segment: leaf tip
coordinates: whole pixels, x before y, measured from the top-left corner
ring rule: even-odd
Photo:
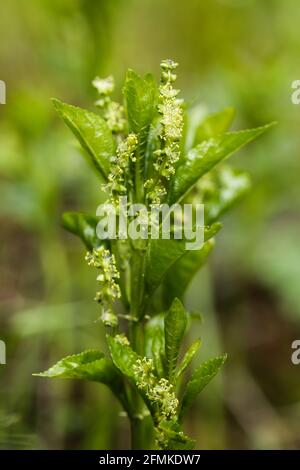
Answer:
[[[51,103],[52,102],[54,107],[57,109],[61,107],[62,102],[58,99],[54,97],[52,97],[51,99]]]

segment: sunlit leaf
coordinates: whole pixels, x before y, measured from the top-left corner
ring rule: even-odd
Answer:
[[[208,115],[201,123],[196,130],[194,142],[193,146],[197,145],[203,141],[210,139],[209,138],[217,136],[219,134],[226,132],[230,126],[233,120],[235,114],[235,110],[229,107],[216,113]]]
[[[110,169],[110,157],[114,154],[115,144],[111,133],[105,121],[99,115],[78,107],[64,103],[56,99],[53,99],[54,106],[66,124],[74,134],[86,152],[88,162],[106,179]]]
[[[143,155],[147,142],[149,130],[151,124],[156,110],[157,92],[157,87],[156,82],[152,74],[148,74],[143,78],[131,69],[129,69],[126,75],[125,84],[123,90],[126,105],[129,127],[129,132],[133,132],[138,136],[139,144],[139,153],[138,158]]]
[[[202,142],[188,153],[179,166],[172,180],[169,195],[169,203],[172,204],[181,200],[193,187],[201,177],[223,160],[231,155],[242,147],[256,138],[270,128],[271,124],[265,126],[253,129],[234,132],[225,133],[218,136]]]

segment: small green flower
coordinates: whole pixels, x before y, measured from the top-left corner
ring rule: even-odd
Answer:
[[[157,416],[157,420],[165,419],[169,419],[177,415],[176,414],[178,404],[178,400],[175,394],[173,385],[166,379],[162,377],[159,381],[155,375],[155,368],[152,360],[145,357],[137,360],[134,369],[137,379],[137,387],[144,392],[149,400],[157,405],[158,409]]]
[[[135,161],[135,151],[138,144],[138,140],[135,134],[131,132],[127,138],[119,143],[116,153],[116,156],[111,159],[111,171],[108,177],[108,183],[105,187],[106,191],[113,196],[117,193],[121,194],[125,194],[127,191],[126,182],[126,178],[128,181],[129,165],[130,161]]]
[[[92,82],[92,84],[97,90],[100,96],[101,97],[106,98],[104,97],[108,97],[113,93],[114,89],[114,80],[113,76],[108,76],[110,77],[104,78],[96,77]]]
[[[160,96],[160,102],[158,106],[158,110],[161,115],[161,129],[159,135],[162,145],[157,171],[161,168],[163,177],[168,179],[175,173],[175,164],[178,160],[180,156],[180,152],[179,143],[181,139],[183,130],[183,113],[181,105],[182,101],[177,98],[179,91],[174,89],[172,84],[176,79],[176,75],[173,71],[177,68],[178,64],[171,60],[164,60],[161,64],[161,83],[159,88]]]
[[[163,378],[159,380],[157,385],[153,388],[152,393],[152,399],[158,403],[160,410],[160,415],[168,419],[172,417],[176,416],[177,407],[179,402],[175,394],[173,386],[167,379]]]
[[[116,327],[118,323],[118,320],[112,308],[112,304],[121,296],[120,288],[116,281],[120,276],[117,270],[114,256],[102,246],[87,253],[85,258],[89,266],[94,267],[100,271],[96,279],[99,289],[96,293],[95,299],[101,306],[101,319],[106,326]]]
[[[145,357],[137,360],[134,366],[134,371],[137,377],[138,382],[137,383],[138,388],[142,389],[149,397],[150,389],[154,386],[155,382],[154,370],[154,365],[152,360]]]
[[[116,134],[120,134],[124,132],[126,127],[125,111],[123,106],[116,102],[112,101],[111,96],[114,90],[115,85],[113,76],[110,76],[106,78],[102,78],[96,77],[92,82],[92,84],[96,89],[99,95],[99,99],[94,104],[102,110],[103,116],[112,132]]]
[[[129,346],[130,344],[128,339],[124,333],[120,334],[119,334],[115,336],[115,340],[117,341],[124,346]]]
[[[147,196],[151,206],[159,206],[163,197],[167,194],[164,180],[168,181],[175,172],[176,164],[180,157],[180,141],[182,137],[183,129],[183,120],[182,101],[177,98],[179,91],[173,88],[173,84],[176,79],[176,75],[174,72],[178,65],[177,63],[171,60],[165,60],[161,62],[161,81],[159,89],[159,98],[158,111],[161,117],[158,135],[160,143],[160,148],[153,152],[155,157],[154,168],[157,173],[157,177],[151,186],[153,179],[147,180],[144,187],[149,188]]]

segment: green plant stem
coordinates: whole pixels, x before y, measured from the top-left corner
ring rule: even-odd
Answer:
[[[131,296],[130,300],[131,304],[131,316],[138,321],[141,317],[141,306],[143,302],[144,292],[145,261],[146,259],[146,240],[135,240],[139,244],[133,248],[131,267]]]
[[[141,320],[141,313],[140,311],[143,297],[144,289],[145,252],[144,246],[140,246],[137,248],[133,248],[131,268],[131,308],[130,315],[132,319],[129,326],[129,334],[132,348],[138,353],[144,356],[143,345],[143,326]],[[131,417],[131,431],[132,449],[146,449],[150,446],[147,440],[147,435],[149,435],[149,427],[151,423],[151,417],[149,425],[149,417],[144,416],[147,409],[137,390],[134,388],[132,391],[132,405],[135,412],[135,416]]]
[[[141,159],[139,154],[138,153],[136,157],[135,168],[135,194],[136,202],[139,203],[143,203],[144,201],[144,182],[141,167]]]
[[[132,450],[147,450],[151,448],[153,429],[152,420],[150,416],[143,416],[141,417],[136,417],[131,420],[131,432]]]
[[[131,427],[131,443],[132,449],[147,449],[148,446],[146,438],[145,423],[146,418],[143,418],[144,412],[145,414],[146,407],[136,388],[132,389],[131,401],[132,407],[134,410],[134,415],[130,417]],[[130,323],[130,338],[132,347],[136,352],[142,353],[143,344],[142,340],[143,334],[142,324],[140,322],[132,321]]]

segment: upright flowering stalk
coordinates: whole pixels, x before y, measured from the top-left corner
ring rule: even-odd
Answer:
[[[203,266],[214,246],[214,236],[222,226],[217,219],[237,201],[249,186],[249,178],[241,172],[218,167],[222,160],[262,133],[268,126],[237,132],[227,132],[233,116],[232,109],[227,109],[209,117],[203,122],[194,122],[191,128],[183,129],[183,125],[192,121],[178,98],[179,91],[173,87],[176,77],[177,63],[171,60],[163,60],[161,64],[161,77],[158,85],[152,74],[142,77],[131,69],[127,73],[123,90],[124,105],[113,101],[114,81],[112,77],[94,79],[93,84],[99,94],[96,103],[99,115],[55,100],[55,107],[81,144],[89,161],[99,175],[105,192],[108,211],[114,210],[119,197],[124,196],[130,209],[130,218],[144,235],[144,224],[151,208],[160,209],[161,203],[178,204],[205,202],[205,217],[204,244],[191,252],[186,249],[185,239],[133,238],[125,239],[120,235],[118,239],[109,234],[104,241],[96,236],[97,219],[91,215],[79,213],[66,213],[63,217],[64,227],[79,236],[88,250],[86,257],[88,264],[96,269],[98,290],[95,299],[100,304],[101,318],[107,333],[108,355],[96,350],[89,350],[63,359],[40,376],[83,379],[103,383],[113,392],[127,414],[131,424],[132,448],[191,449],[195,442],[182,432],[183,419],[198,395],[220,370],[226,358],[221,356],[208,360],[191,370],[191,363],[202,343],[198,337],[183,354],[182,343],[188,326],[192,324],[195,332],[198,328],[193,315],[186,311],[182,303],[193,276]]]
[[[114,302],[121,296],[119,285],[117,283],[120,276],[117,270],[114,257],[111,253],[102,246],[89,252],[88,251],[85,258],[89,266],[95,267],[99,272],[96,279],[99,289],[96,293],[95,300],[101,305],[101,319],[106,327],[107,326],[115,328],[118,324],[118,319],[113,309]]]
[[[154,151],[154,168],[156,172],[155,178],[146,181],[145,185],[149,190],[147,196],[152,204],[159,205],[162,199],[167,193],[167,185],[165,180],[169,180],[175,173],[176,164],[180,157],[180,142],[182,138],[183,126],[183,121],[182,100],[178,99],[179,90],[173,88],[173,84],[177,77],[175,73],[178,64],[172,60],[163,60],[161,63],[161,82],[159,88],[159,97],[158,110],[160,117],[158,136],[160,143],[160,147]]]
[[[116,152],[116,156],[111,158],[111,170],[108,176],[108,183],[105,188],[110,196],[118,195],[122,195],[127,193],[127,189],[132,183],[131,177],[129,172],[130,162],[134,162],[136,160],[135,153],[138,145],[138,141],[137,137],[134,133],[130,133],[125,140],[121,140],[119,144]]]
[[[98,92],[99,96],[95,104],[102,112],[102,114],[107,123],[110,130],[116,135],[124,132],[126,128],[126,122],[124,110],[123,106],[116,102],[112,101],[111,96],[115,88],[114,79],[112,76],[106,78],[102,78],[96,77],[92,83]]]

